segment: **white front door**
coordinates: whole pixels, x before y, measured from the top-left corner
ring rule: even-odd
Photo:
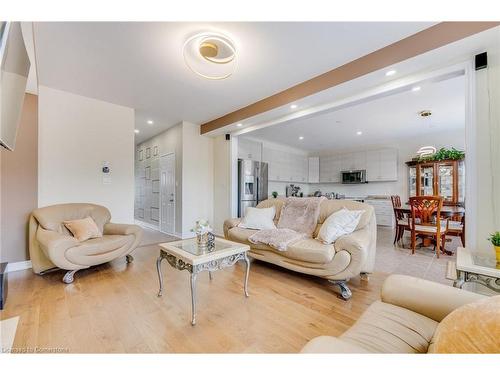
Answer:
[[[161,157],[160,164],[160,199],[161,203],[160,224],[160,230],[165,233],[175,235],[175,154],[169,154]]]

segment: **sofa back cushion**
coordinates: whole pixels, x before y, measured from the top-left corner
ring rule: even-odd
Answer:
[[[317,237],[322,224],[331,214],[345,207],[347,210],[364,210],[364,211],[355,230],[362,229],[368,225],[373,215],[374,211],[373,207],[366,203],[348,200],[330,200],[324,199],[320,206],[320,213],[318,219],[318,224],[313,234],[313,237]],[[261,202],[256,206],[259,208],[264,208],[274,206],[276,209],[275,220],[275,224],[277,224],[281,214],[281,210],[287,198],[279,197],[265,200]]]
[[[275,214],[274,221],[276,225],[281,215],[281,210],[285,202],[285,198],[279,197],[277,198],[273,198],[262,201],[255,207],[260,208],[264,208],[275,207]]]
[[[104,225],[110,221],[111,215],[108,209],[102,206],[88,203],[68,203],[49,206],[36,209],[32,212],[33,217],[35,218],[41,227],[47,230],[55,231],[62,234],[71,235],[71,234],[62,222],[67,221],[89,218],[90,216],[94,221],[102,234]]]

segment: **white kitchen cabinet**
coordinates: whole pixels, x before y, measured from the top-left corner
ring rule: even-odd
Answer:
[[[308,160],[308,182],[311,183],[318,183],[320,180],[320,158],[318,157],[309,157]]]
[[[248,159],[252,160],[261,161],[262,155],[262,143],[260,142],[250,140],[241,138],[238,141],[238,159]]]
[[[268,179],[271,181],[280,181],[294,183],[308,183],[308,173],[309,169],[307,156],[272,148],[265,146],[262,151],[262,161],[268,163]]]
[[[338,183],[341,181],[342,159],[339,155],[335,156],[330,156],[320,157],[320,182],[325,183]]]
[[[388,199],[366,199],[364,202],[374,207],[375,214],[377,223],[377,225],[381,226],[385,226],[394,227],[395,223],[395,219],[391,201]]]
[[[366,154],[366,161],[367,181],[371,182],[384,181],[397,181],[397,149],[380,149],[382,150],[368,151]]]
[[[342,154],[341,159],[341,171],[358,170],[362,170],[366,169],[366,152],[354,152],[350,153]]]

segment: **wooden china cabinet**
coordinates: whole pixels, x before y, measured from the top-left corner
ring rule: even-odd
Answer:
[[[465,196],[465,169],[464,160],[425,161],[424,162],[412,161],[406,163],[409,169],[409,197],[414,196],[433,195],[443,197],[443,204],[447,205],[464,206]]]

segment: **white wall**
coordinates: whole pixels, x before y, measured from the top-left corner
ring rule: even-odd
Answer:
[[[219,235],[223,235],[223,226],[224,220],[231,217],[231,169],[232,165],[231,160],[231,141],[225,140],[225,135],[217,136],[213,141],[214,163],[214,218],[213,224],[215,233]]]
[[[192,237],[193,235],[190,230],[198,219],[208,219],[210,223],[213,223],[214,215],[214,140],[210,137],[200,135],[200,126],[187,122],[183,122],[182,127],[182,206],[182,231],[183,237]]]
[[[465,129],[458,131],[431,133],[423,137],[402,139],[397,142],[370,145],[369,147],[345,149],[341,152],[365,151],[383,148],[396,148],[398,151],[398,181],[394,182],[372,182],[367,184],[355,185],[331,184],[310,184],[309,189],[311,193],[319,189],[324,193],[333,192],[350,196],[383,195],[400,195],[403,201],[406,201],[408,197],[408,168],[405,162],[409,161],[415,156],[418,149],[423,146],[433,146],[438,149],[442,147],[450,148],[453,147],[460,150],[465,150]],[[327,152],[320,153],[324,155],[330,154]]]
[[[496,45],[488,50],[488,68],[474,72],[476,81],[475,94],[476,99],[475,142],[476,153],[473,167],[475,168],[477,193],[476,194],[477,204],[475,216],[468,219],[475,222],[476,231],[474,243],[470,243],[473,248],[483,251],[492,251],[492,245],[487,239],[492,231],[500,231],[500,112],[499,108],[500,98],[500,28],[497,28]]]
[[[39,86],[39,188],[38,203],[40,207],[59,203],[74,202],[89,202],[104,205],[110,210],[114,222],[132,223],[134,206],[134,109],[109,103],[42,86]],[[103,161],[110,162],[112,183],[104,185],[101,170]]]

